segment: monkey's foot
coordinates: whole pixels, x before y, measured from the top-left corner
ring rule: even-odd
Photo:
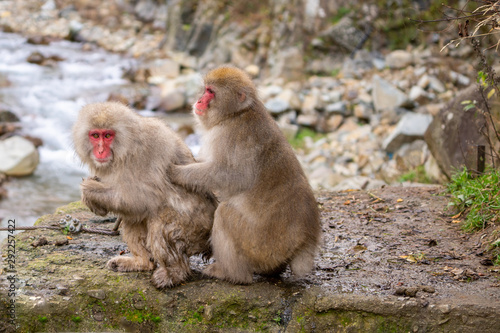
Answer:
[[[144,271],[153,270],[154,266],[154,263],[148,260],[143,260],[136,257],[123,257],[115,257],[108,261],[106,265],[107,268],[114,271],[126,272],[133,271]]]
[[[224,272],[220,265],[214,263],[209,265],[204,269],[202,273],[207,276],[229,281],[236,284],[248,284],[252,283],[253,279],[253,275],[250,273],[241,271],[240,268],[235,267],[233,272]]]
[[[159,289],[169,288],[181,283],[183,281],[190,275],[190,271],[186,271],[182,269],[177,269],[169,267],[169,270],[165,267],[158,267],[154,272],[151,277],[151,281],[154,286]]]

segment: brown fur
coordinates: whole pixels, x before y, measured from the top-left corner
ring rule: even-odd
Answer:
[[[108,268],[120,271],[130,271],[155,270],[152,276],[152,282],[157,288],[169,287],[179,283],[186,279],[190,273],[189,256],[197,254],[209,255],[210,251],[209,237],[212,226],[216,202],[210,191],[195,193],[171,182],[169,171],[172,165],[193,163],[194,159],[188,148],[177,135],[158,119],[142,117],[126,106],[115,102],[88,104],[80,112],[73,129],[74,148],[84,164],[88,165],[93,176],[83,181],[81,185],[82,201],[95,213],[103,216],[110,212],[117,214],[122,220],[123,238],[132,253],[132,257],[119,256],[112,259],[106,264]],[[111,146],[113,157],[107,165],[100,165],[94,161],[91,144],[88,138],[88,132],[92,129],[112,129],[117,133]]]
[[[205,78],[205,85],[214,91],[214,97],[210,102],[206,114],[197,118],[204,132],[200,163],[174,167],[173,181],[199,191],[213,190],[221,202],[216,211],[211,239],[215,263],[207,267],[204,274],[238,283],[249,283],[253,281],[252,273],[272,274],[280,271],[289,263],[293,273],[301,277],[313,268],[315,255],[320,237],[319,211],[311,189],[304,173],[292,149],[262,103],[257,97],[256,89],[251,80],[243,71],[229,66],[223,66],[208,73]]]

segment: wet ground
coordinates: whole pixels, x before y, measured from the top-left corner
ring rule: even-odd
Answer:
[[[500,332],[500,268],[492,265],[482,243],[484,233],[466,234],[461,231],[456,217],[445,211],[448,199],[440,186],[424,187],[390,187],[369,191],[323,192],[316,194],[322,215],[323,244],[317,258],[315,271],[304,280],[295,280],[287,270],[279,279],[256,276],[252,285],[242,286],[205,278],[198,273],[204,264],[199,258],[192,257],[193,277],[181,286],[159,292],[149,282],[150,272],[128,273],[111,272],[103,266],[114,255],[127,255],[127,247],[119,237],[85,233],[64,236],[59,230],[38,229],[16,235],[16,254],[15,271],[9,268],[5,243],[2,248],[3,266],[0,276],[0,302],[15,302],[17,331],[126,331],[149,332],[181,331],[196,332],[251,332],[258,331],[281,332],[443,332]],[[112,222],[102,223],[90,222],[96,217],[80,204],[71,204],[39,220],[39,225],[56,223],[68,213],[81,220],[89,227],[112,228]],[[11,276],[16,278],[14,297],[8,295]],[[8,319],[7,306],[0,309],[0,324]],[[0,332],[14,332],[13,326],[0,326]],[[47,240],[46,244],[38,246],[42,237]]]
[[[370,191],[354,191],[321,193],[316,197],[321,205],[324,241],[317,263],[317,270],[311,281],[316,284],[320,284],[326,289],[337,292],[381,294],[385,295],[405,293],[413,296],[410,289],[417,288],[417,298],[466,297],[470,299],[477,298],[478,302],[500,302],[500,267],[494,267],[481,241],[485,233],[466,234],[460,230],[460,218],[454,217],[454,212],[446,209],[449,199],[442,187],[430,186],[428,187],[391,187]]]

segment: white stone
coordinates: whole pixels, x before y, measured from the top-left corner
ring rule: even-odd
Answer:
[[[297,93],[291,89],[287,88],[282,90],[276,97],[287,102],[288,103],[290,108],[295,110],[299,110],[301,108],[302,104],[299,98]]]
[[[39,162],[39,155],[38,151],[31,141],[19,136],[13,136],[0,142],[0,172],[10,176],[24,176],[32,174],[35,170]]]
[[[408,103],[408,99],[407,95],[397,88],[385,80],[381,78],[376,74],[373,78],[373,91],[372,89],[373,103],[375,108],[378,112],[390,109],[389,110],[404,106]]]
[[[383,148],[388,152],[395,152],[405,143],[411,142],[417,139],[422,139],[427,129],[433,118],[431,115],[425,114],[420,114],[412,112],[407,112],[401,119],[394,130],[383,142]]]
[[[290,105],[284,100],[277,98],[272,98],[265,103],[265,107],[273,114],[278,114],[283,112],[289,109]]]
[[[386,64],[389,68],[393,68],[397,69],[404,68],[412,64],[413,62],[413,58],[412,54],[406,51],[402,50],[396,50],[387,55],[386,60]]]

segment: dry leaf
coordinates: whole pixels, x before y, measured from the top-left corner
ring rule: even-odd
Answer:
[[[69,236],[65,237],[69,240],[72,240],[73,238]]]
[[[349,205],[351,202],[348,200],[343,203],[345,205]]]
[[[452,223],[459,223],[462,221],[460,220],[452,220]]]
[[[397,199],[397,202],[403,202],[404,200],[400,198],[401,199]]]
[[[463,211],[462,211],[457,214],[451,217],[452,219],[456,219],[460,217],[462,215]]]

